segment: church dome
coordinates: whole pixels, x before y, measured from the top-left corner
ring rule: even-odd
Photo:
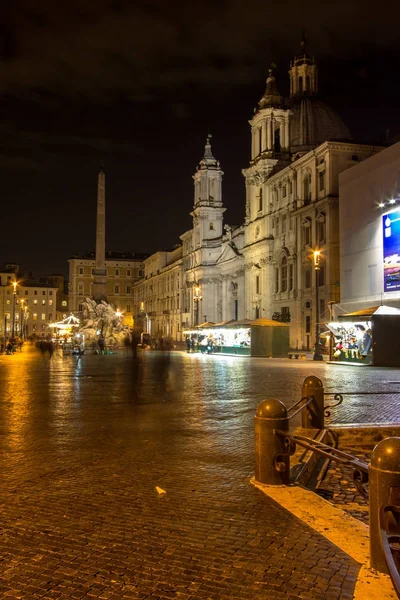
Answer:
[[[342,139],[351,140],[352,138],[350,131],[335,110],[315,96],[298,96],[291,99],[289,107],[293,114],[290,120],[290,146],[291,152],[302,151],[306,151],[317,146],[327,140]]]

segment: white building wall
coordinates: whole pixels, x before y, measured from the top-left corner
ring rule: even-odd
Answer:
[[[340,174],[340,209],[339,213],[340,251],[341,307],[349,312],[383,303],[400,307],[400,291],[384,292],[383,257],[383,238],[382,215],[400,208],[400,143],[397,143],[365,161]]]

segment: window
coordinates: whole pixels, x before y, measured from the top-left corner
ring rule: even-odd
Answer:
[[[279,291],[279,271],[276,267],[275,272],[275,293],[278,293]]]
[[[288,186],[284,185],[282,187],[282,198],[286,198],[287,194],[287,187]]]
[[[126,306],[126,312],[130,313],[131,311],[131,306],[132,305],[128,304]]]
[[[289,266],[289,278],[288,291],[293,290],[293,280],[294,270],[294,266],[295,265],[291,264]]]
[[[64,307],[67,306],[67,301],[63,300],[65,301],[62,301],[61,305]]]
[[[306,334],[310,334],[311,332],[311,316],[306,316]]]
[[[79,304],[78,307],[78,311],[81,312],[83,311],[83,304]]]
[[[37,290],[34,290],[34,295],[37,295]]]
[[[45,305],[46,303],[46,301],[44,300],[42,300],[42,305]]]
[[[282,233],[285,233],[286,231],[286,216],[285,214],[282,218]]]
[[[144,272],[142,271],[144,270],[139,270],[138,275],[140,276],[138,277],[143,277]]]
[[[114,292],[115,294],[119,294],[120,292],[120,285],[118,284],[114,286]]]
[[[307,173],[303,181],[303,186],[304,204],[309,204],[311,200],[311,174]]]
[[[92,268],[91,270],[91,274],[94,275],[95,273],[95,268]]]
[[[45,313],[42,313],[41,315],[41,319],[44,320],[46,319],[46,317]]]
[[[25,295],[28,295],[29,292],[27,291],[29,290],[25,290]]]
[[[210,230],[214,230],[214,223],[212,222],[209,223],[209,228]]]
[[[299,93],[302,94],[303,92],[303,79],[301,75],[299,78]]]
[[[257,275],[255,278],[255,286],[256,294],[260,294],[260,277]]]
[[[6,304],[10,304],[10,300],[8,299],[7,298]],[[37,304],[37,301],[36,302]]]
[[[38,304],[38,300],[36,299],[34,299],[33,304],[36,305]]]
[[[126,271],[127,277],[129,277],[131,276],[131,269],[127,269],[127,273]]]
[[[288,189],[289,195],[291,195],[293,191],[293,185],[291,179],[288,183]]]
[[[53,292],[51,291],[49,291],[49,295],[52,296],[53,294]]]
[[[37,326],[35,325],[33,325],[32,330],[35,332],[37,330]]]
[[[275,130],[274,135],[274,151],[276,152],[280,152],[281,147],[280,138],[280,129],[279,127]]]
[[[126,289],[126,293],[129,294],[131,293],[131,285],[127,285]]]
[[[259,189],[258,206],[258,211],[262,211],[263,209],[263,195],[262,188]]]
[[[304,273],[305,289],[311,288],[311,269],[306,269]]]
[[[312,245],[311,232],[311,224],[310,220],[306,218],[302,221],[303,235],[303,244],[306,246],[310,246]]]
[[[46,294],[46,292],[44,291],[42,291],[42,295],[45,296]]]
[[[80,275],[84,274],[84,269],[83,267],[79,267],[79,273]]]
[[[48,318],[49,321],[53,320],[51,319],[53,318],[51,313],[49,313]]]
[[[320,171],[319,174],[319,191],[323,191],[325,188],[325,171]]]
[[[34,321],[37,320],[37,313],[33,313],[33,319]]]
[[[288,272],[287,265],[287,259],[285,256],[282,260],[281,265],[281,291],[286,293],[287,289],[287,270]]]
[[[317,215],[316,219],[316,223],[317,239],[320,245],[326,241],[326,223],[325,214],[321,213]]]
[[[49,300],[48,304],[49,304],[50,307],[53,303],[53,300]]]
[[[115,277],[116,276],[119,276],[120,272],[119,268],[116,268],[114,272]]]
[[[279,219],[280,218],[277,218],[275,224],[275,234],[278,235],[279,235],[280,229],[279,224],[280,226]]]

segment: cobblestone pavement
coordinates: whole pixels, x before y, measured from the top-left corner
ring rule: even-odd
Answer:
[[[329,467],[325,476],[318,490],[315,490],[318,494],[349,514],[366,524],[369,524],[369,515],[368,502],[357,490],[353,482],[353,468],[340,466],[332,462]],[[352,448],[340,446],[340,449],[353,454],[363,461],[369,463],[371,454],[371,449],[367,449],[356,451]],[[363,486],[368,492],[368,483]]]
[[[0,598],[79,598],[218,599],[226,598],[271,600],[328,599],[351,599],[359,565],[249,484],[249,478],[253,473],[253,420],[256,406],[264,397],[275,396],[290,404],[299,398],[304,376],[314,373],[333,386],[358,386],[361,369],[285,361],[145,352],[136,361],[123,355],[43,358],[31,350],[12,356],[0,356],[0,575]],[[362,369],[363,383],[371,388],[400,378],[398,371]],[[360,419],[371,418],[371,410],[358,406]],[[347,407],[341,407],[335,417],[344,421]]]

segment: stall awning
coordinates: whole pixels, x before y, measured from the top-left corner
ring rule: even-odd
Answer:
[[[277,321],[264,318],[260,318],[250,322],[249,325],[253,326],[272,327],[290,327],[289,323],[284,323]]]
[[[375,306],[363,309],[350,313],[348,313],[338,316],[338,321],[349,320],[353,321],[359,319],[370,319],[374,315],[390,315],[400,314],[400,309],[393,307],[385,305],[381,305],[379,306]]]

